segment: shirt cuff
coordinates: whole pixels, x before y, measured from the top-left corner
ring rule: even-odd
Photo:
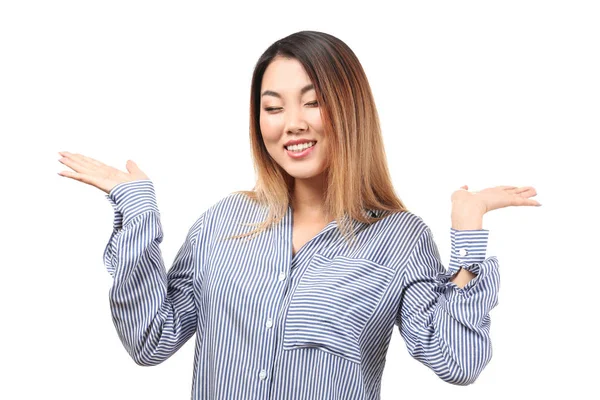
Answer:
[[[480,265],[485,259],[486,252],[489,234],[489,230],[484,229],[474,230],[457,230],[452,227],[450,232],[451,238],[451,252],[450,256],[449,269],[448,273],[452,276],[462,268],[467,270],[477,275],[480,273]]]
[[[125,182],[118,184],[105,196],[114,208],[114,218],[113,225],[114,229],[120,229],[137,216],[149,211],[153,211],[159,214],[154,186],[151,180],[148,179],[144,180],[140,180]]]

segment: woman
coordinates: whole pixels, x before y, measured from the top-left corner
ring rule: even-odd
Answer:
[[[389,340],[396,323],[411,355],[434,371],[441,379],[460,386],[473,383],[492,357],[489,311],[497,304],[499,277],[497,257],[484,258],[489,231],[482,229],[483,214],[502,207],[538,205],[533,187],[498,186],[471,193],[466,185],[452,194],[451,260],[448,271],[441,262],[431,231],[422,219],[408,210],[394,192],[388,171],[376,108],[365,73],[352,50],[339,39],[321,32],[301,31],[273,43],[259,59],[252,78],[250,106],[250,142],[258,179],[253,191],[233,192],[206,210],[193,225],[167,274],[158,246],[163,237],[153,183],[132,160],[127,162],[127,174],[83,155],[61,152],[61,162],[76,172],[64,171],[59,174],[100,188],[115,208],[114,228],[103,259],[114,281],[109,295],[113,319],[124,346],[138,365],[157,365],[172,355],[197,332],[192,399],[377,399]]]

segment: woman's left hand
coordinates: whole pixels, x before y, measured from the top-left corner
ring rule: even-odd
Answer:
[[[482,215],[490,211],[501,208],[511,206],[542,206],[539,202],[529,198],[537,195],[536,190],[530,186],[523,187],[507,186],[497,186],[479,191],[469,192],[466,184],[453,193],[451,198],[453,205],[468,205],[469,208],[473,207],[481,211]]]

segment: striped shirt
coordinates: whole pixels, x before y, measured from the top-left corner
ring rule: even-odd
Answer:
[[[268,210],[239,193],[231,193],[204,211],[190,229],[170,269],[166,270],[159,246],[164,238],[153,183],[148,179],[117,184],[106,196],[114,208],[113,232],[103,254],[104,262],[114,281],[109,291],[112,319],[125,349],[137,364],[150,367],[165,361],[196,333],[192,394],[192,399],[379,399],[382,374],[388,345],[396,324],[411,356],[430,368],[440,378],[451,384],[466,385],[473,383],[492,357],[489,311],[496,305],[500,281],[497,257],[485,258],[489,230],[450,230],[451,250],[449,269],[443,266],[431,231],[421,218],[410,212],[395,212],[370,225],[352,219],[357,241],[350,247],[332,221],[293,255],[291,206],[281,222],[252,239],[221,239],[254,229],[239,222],[262,222]],[[478,275],[461,288],[449,280],[463,266]],[[378,210],[367,210],[377,216]]]

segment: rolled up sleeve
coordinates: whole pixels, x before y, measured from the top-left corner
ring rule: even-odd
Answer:
[[[430,368],[444,381],[458,385],[468,385],[474,382],[492,358],[492,344],[490,338],[490,319],[489,312],[497,305],[500,282],[497,257],[485,257],[489,232],[485,230],[460,231],[451,229],[451,258],[448,270],[442,263],[431,231],[427,226],[420,235],[402,272],[402,297],[396,320],[397,324],[411,356]],[[449,280],[463,267],[477,275],[462,288]]]

